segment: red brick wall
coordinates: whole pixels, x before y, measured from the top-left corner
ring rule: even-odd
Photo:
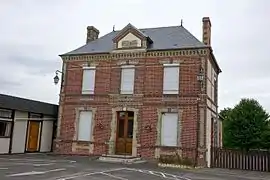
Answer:
[[[156,109],[166,107],[179,108],[183,110],[182,119],[182,131],[181,138],[182,148],[196,148],[197,136],[197,122],[198,118],[197,111],[197,99],[199,91],[199,85],[197,79],[197,75],[199,71],[200,63],[199,58],[184,56],[181,57],[175,57],[171,59],[184,61],[180,65],[180,82],[179,86],[180,92],[179,97],[176,97],[172,100],[168,100],[162,95],[163,83],[163,67],[158,61],[169,58],[151,58],[137,59],[140,63],[136,65],[135,78],[135,94],[143,94],[144,98],[138,97],[133,99],[131,107],[139,109],[137,142],[142,145],[138,149],[138,153],[145,157],[154,157],[154,148],[156,141],[157,130],[156,129],[158,115]],[[63,100],[63,112],[61,124],[61,135],[60,139],[64,140],[55,150],[60,153],[71,153],[71,144],[70,142],[73,138],[75,131],[74,127],[75,115],[75,108],[85,106],[97,108],[95,119],[96,124],[100,122],[104,125],[104,129],[99,129],[96,125],[94,131],[95,143],[100,143],[104,145],[95,146],[94,154],[101,154],[106,152],[106,148],[105,142],[109,140],[110,134],[110,125],[112,118],[112,108],[119,106],[117,97],[113,99],[107,94],[119,94],[121,73],[121,68],[111,68],[117,66],[117,60],[106,61],[99,60],[96,73],[95,96],[81,95],[82,73],[82,69],[75,68],[70,71],[70,65],[67,66],[66,81],[64,93],[65,97]],[[144,127],[151,124],[153,128],[151,132],[147,131]],[[94,98],[91,100],[83,100],[81,99],[90,97]],[[85,62],[79,61],[76,64],[80,65]],[[78,152],[78,154],[84,154],[84,152]]]

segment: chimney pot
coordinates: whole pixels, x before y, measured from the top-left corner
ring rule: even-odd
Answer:
[[[87,36],[86,43],[88,43],[97,39],[98,39],[99,33],[100,33],[98,29],[93,26],[88,26],[87,29]]]
[[[211,22],[209,17],[203,17],[202,21],[203,23],[203,37],[202,35],[203,39],[203,43],[206,45],[212,46],[211,45]]]

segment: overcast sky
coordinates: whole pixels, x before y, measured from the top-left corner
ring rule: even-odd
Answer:
[[[5,0],[0,2],[0,93],[8,94],[54,103],[58,103],[59,86],[55,86],[52,79],[56,69],[61,69],[61,60],[58,55],[74,49],[84,44],[86,40],[86,27],[91,24],[98,28],[101,36],[111,31],[114,24],[118,30],[122,28],[130,22],[138,28],[157,27],[162,26],[179,25],[182,18],[184,27],[201,40],[202,32],[202,16],[210,16],[212,23],[212,44],[215,55],[223,71],[220,75],[219,86],[219,98],[220,109],[234,105],[243,97],[249,97],[256,98],[270,113],[270,39],[269,35],[270,29],[270,0],[228,0],[224,1],[218,0],[105,0],[25,0]]]

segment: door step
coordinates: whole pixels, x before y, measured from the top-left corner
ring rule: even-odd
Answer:
[[[139,157],[135,157],[128,155],[101,155],[103,156],[99,157],[98,161],[107,162],[115,163],[132,164],[142,163],[147,162],[143,160]]]

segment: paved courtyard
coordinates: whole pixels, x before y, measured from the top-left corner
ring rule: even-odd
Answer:
[[[116,180],[164,180],[168,179],[175,180],[224,180],[228,179],[247,180],[258,179],[265,180],[270,179],[270,174],[266,173],[219,170],[208,169],[202,170],[184,170],[164,168],[159,168],[152,164],[143,164],[129,165],[106,163],[98,162],[85,157],[74,157],[56,156],[37,154],[27,155],[18,155],[0,156],[0,179],[3,180],[77,180],[109,180],[107,179]]]

